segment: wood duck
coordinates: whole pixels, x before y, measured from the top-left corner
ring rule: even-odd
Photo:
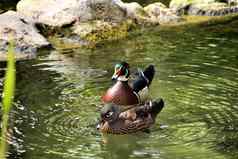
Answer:
[[[123,112],[120,112],[118,105],[111,103],[106,104],[102,109],[101,112],[101,119],[97,126],[97,128],[100,132],[104,133],[113,134],[125,134],[134,133],[140,131],[148,130],[148,128],[152,126],[155,122],[156,117],[159,112],[161,111],[164,106],[164,101],[161,99],[151,102],[135,107],[132,108]]]
[[[139,71],[139,76],[132,82],[131,87],[128,83],[128,80],[130,75],[129,66],[129,64],[125,62],[122,62],[115,65],[115,69],[114,73],[112,77],[113,80],[117,80],[115,84],[110,88],[109,88],[105,94],[102,98],[103,103],[115,103],[115,104],[124,106],[140,104],[141,103],[145,100],[144,98],[145,94],[148,95],[148,88],[150,85],[155,73],[155,70],[153,65],[149,65],[144,71]]]

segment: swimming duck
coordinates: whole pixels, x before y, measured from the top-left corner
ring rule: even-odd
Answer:
[[[164,101],[161,99],[151,102],[135,107],[132,108],[123,112],[121,112],[118,106],[118,105],[111,103],[106,104],[102,109],[101,112],[101,119],[98,125],[97,124],[97,129],[103,133],[116,134],[125,134],[134,133],[140,131],[148,130],[148,128],[152,126],[155,122],[156,117],[159,112],[161,111],[164,106]]]
[[[113,80],[116,80],[116,82],[112,87],[108,89],[104,96],[102,97],[102,101],[105,103],[115,103],[115,104],[124,106],[140,104],[141,103],[145,100],[144,97],[149,94],[148,93],[148,88],[150,85],[154,76],[155,72],[154,66],[150,65],[143,71],[140,70],[139,73],[138,77],[132,82],[131,87],[128,83],[129,77],[130,76],[129,65],[127,62],[123,62],[116,64],[114,69],[115,69],[114,73],[112,77]]]

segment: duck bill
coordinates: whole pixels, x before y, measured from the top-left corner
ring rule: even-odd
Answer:
[[[116,69],[115,68],[114,73],[112,77],[112,80],[117,80],[121,74],[121,68],[120,69]]]
[[[104,124],[104,120],[102,119],[100,119],[96,124],[96,129],[99,130],[100,130],[100,128],[102,124],[103,122]]]
[[[100,130],[100,126],[101,126],[99,123],[96,125],[96,129],[99,130]]]
[[[112,80],[117,80],[119,76],[119,74],[118,76],[115,72],[112,77]]]

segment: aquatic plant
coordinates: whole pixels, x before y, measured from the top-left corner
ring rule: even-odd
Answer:
[[[9,115],[14,97],[15,83],[15,67],[14,48],[14,43],[12,40],[9,45],[7,54],[8,54],[7,68],[5,76],[4,87],[2,97],[2,127],[1,131],[0,152],[0,159],[5,159],[8,146],[7,142],[6,141],[7,137],[8,123],[9,119]]]

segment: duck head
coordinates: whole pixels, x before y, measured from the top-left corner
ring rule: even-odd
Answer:
[[[112,77],[112,80],[116,80],[127,81],[129,77],[130,74],[129,69],[129,64],[126,62],[122,62],[117,64],[116,64],[114,68],[114,73]]]
[[[119,108],[115,104],[109,103],[110,104],[106,104],[102,109],[100,115],[101,113],[101,120],[102,122],[106,122],[111,123],[118,119],[120,112]]]

